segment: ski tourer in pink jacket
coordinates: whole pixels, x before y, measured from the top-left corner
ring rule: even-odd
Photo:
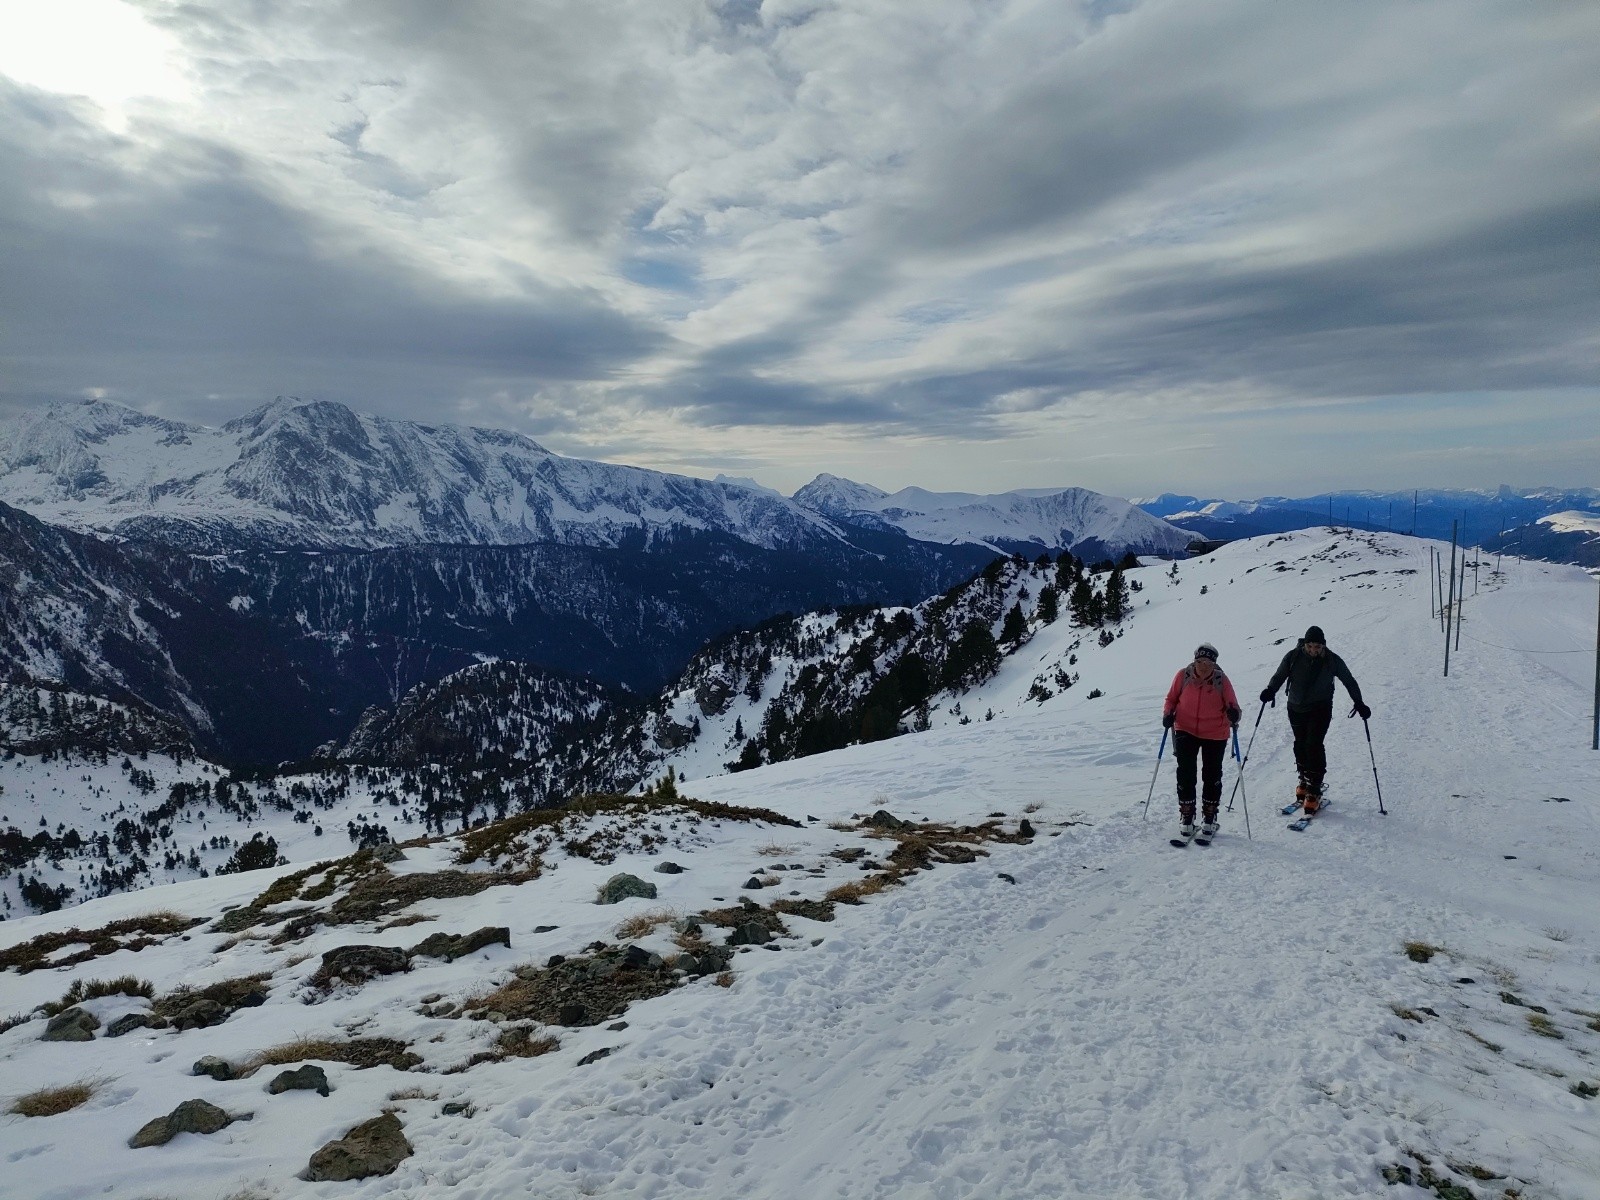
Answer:
[[[1163,716],[1174,717],[1173,725],[1177,730],[1205,740],[1226,740],[1239,718],[1241,711],[1231,682],[1213,658],[1198,656],[1176,674],[1166,696]]]

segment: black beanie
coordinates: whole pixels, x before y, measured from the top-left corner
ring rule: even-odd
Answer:
[[[1312,625],[1307,630],[1302,640],[1306,642],[1312,642],[1326,645],[1326,640],[1323,631],[1320,626]]]

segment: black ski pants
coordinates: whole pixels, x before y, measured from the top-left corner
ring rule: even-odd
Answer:
[[[1174,748],[1177,766],[1177,791],[1181,821],[1193,824],[1196,807],[1196,771],[1198,758],[1201,767],[1203,808],[1204,818],[1209,821],[1217,819],[1222,789],[1222,774],[1224,755],[1228,743],[1226,739],[1204,739],[1180,730],[1174,730]]]
[[[1289,709],[1288,716],[1294,736],[1294,754],[1298,772],[1308,785],[1320,794],[1326,771],[1326,756],[1324,742],[1332,720],[1333,704],[1330,700],[1303,710]]]

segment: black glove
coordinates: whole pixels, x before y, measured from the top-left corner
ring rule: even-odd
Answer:
[[[1352,710],[1352,715],[1358,715],[1365,721],[1370,718],[1372,711],[1370,707],[1363,703],[1357,701]]]
[[[1175,713],[1165,713],[1162,719],[1163,728],[1169,730],[1173,728],[1175,723]]]
[[[1264,704],[1274,703],[1275,691],[1269,688],[1263,690],[1260,695],[1260,701]]]
[[[1241,710],[1236,707],[1230,706],[1225,709],[1228,721],[1232,727],[1237,728],[1242,716]]]

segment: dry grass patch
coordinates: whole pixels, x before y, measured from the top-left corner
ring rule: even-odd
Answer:
[[[1395,1015],[1403,1020],[1420,1023],[1424,1022],[1424,1017],[1414,1010],[1394,1002],[1390,1006]]]
[[[503,1030],[497,1039],[495,1048],[504,1057],[531,1058],[554,1052],[561,1047],[557,1036],[548,1032],[535,1033],[531,1027],[515,1026]]]
[[[130,974],[108,980],[74,980],[59,1001],[44,1004],[40,1007],[50,1017],[86,1001],[116,995],[152,999],[156,993],[153,984]]]
[[[252,1074],[265,1066],[284,1066],[310,1061],[340,1062],[362,1069],[386,1065],[403,1072],[423,1063],[422,1057],[410,1051],[408,1044],[398,1039],[374,1038],[339,1040],[323,1037],[302,1037],[258,1052],[239,1065],[240,1077]]]
[[[1434,955],[1442,952],[1443,948],[1421,941],[1407,941],[1402,945],[1410,961],[1421,963],[1428,963]]]
[[[41,1089],[18,1097],[9,1105],[6,1111],[11,1114],[27,1117],[41,1117],[55,1115],[69,1111],[84,1104],[107,1082],[98,1078],[89,1078],[58,1087]]]
[[[437,919],[435,915],[418,913],[401,916],[380,925],[375,932],[382,932],[392,929],[413,926],[417,924],[431,922]]]
[[[76,927],[38,936],[18,945],[0,951],[0,969],[13,968],[24,974],[44,967],[65,968],[125,949],[137,952],[166,938],[180,934],[203,922],[205,918],[191,918],[169,910],[158,910],[85,931]],[[84,949],[57,959],[51,959],[57,952],[74,945],[82,945]]]
[[[825,893],[825,899],[830,902],[854,905],[860,904],[869,896],[878,894],[888,887],[900,882],[899,878],[891,873],[886,872],[872,874],[862,879],[837,886]]]
[[[1528,1013],[1526,1017],[1527,1024],[1532,1032],[1540,1036],[1556,1040],[1564,1040],[1564,1036],[1548,1016],[1538,1013]]]
[[[734,972],[725,970],[715,976],[714,981],[716,986],[724,988],[731,988],[734,981]]]
[[[1554,927],[1545,927],[1543,930],[1544,935],[1551,940],[1557,942],[1566,942],[1573,936],[1572,931],[1564,928]]]
[[[456,860],[461,865],[481,862],[506,870],[539,871],[545,854],[558,845],[569,856],[583,857],[602,864],[613,862],[621,851],[651,853],[671,843],[685,822],[692,828],[700,822],[718,820],[762,823],[799,828],[800,822],[771,810],[700,801],[684,796],[651,797],[597,794],[575,798],[562,807],[532,810],[466,833]],[[594,823],[596,817],[613,818],[605,823]]]
[[[34,1019],[34,1012],[18,1013],[8,1017],[0,1017],[0,1034],[27,1023]]]
[[[1483,1037],[1470,1029],[1463,1029],[1462,1032],[1468,1037],[1493,1053],[1498,1054],[1503,1052],[1504,1047]]]
[[[419,1100],[436,1101],[439,1097],[437,1092],[431,1093],[420,1087],[411,1087],[392,1091],[387,1096],[388,1102],[400,1102],[412,1100]]]
[[[757,854],[766,857],[785,857],[795,852],[795,847],[790,845],[784,845],[774,842],[770,842],[756,849]]]
[[[677,921],[681,915],[676,909],[664,907],[647,910],[624,919],[616,928],[615,935],[622,940],[636,940],[647,936],[654,932],[659,926]]]

